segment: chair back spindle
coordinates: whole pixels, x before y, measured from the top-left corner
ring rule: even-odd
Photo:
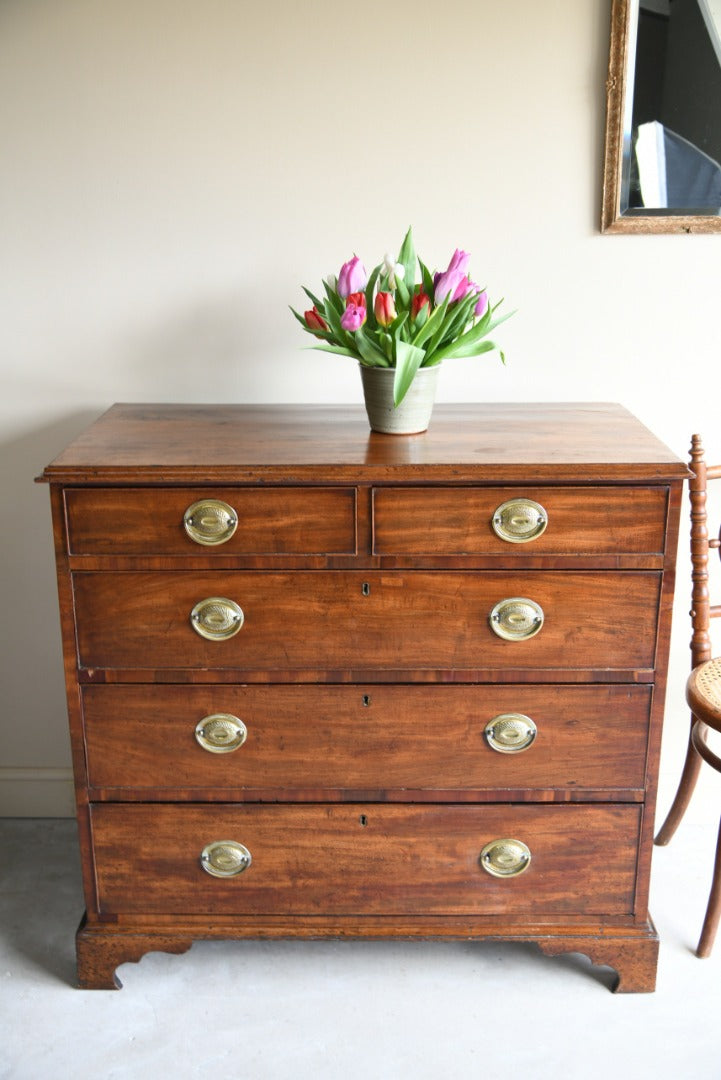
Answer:
[[[691,727],[686,759],[679,787],[668,815],[656,838],[656,844],[664,845],[669,842],[687,809],[696,784],[702,760],[721,773],[721,758],[713,752],[707,743],[709,728],[721,733],[721,658],[713,658],[710,625],[712,619],[721,617],[721,604],[711,604],[709,586],[709,553],[713,548],[721,553],[721,529],[716,537],[709,538],[707,502],[708,482],[721,478],[721,466],[707,466],[701,437],[696,433],[692,438],[689,467],[691,473],[689,485],[691,528],[692,600],[690,615],[692,624],[691,649],[691,672],[686,685],[686,698],[692,712]],[[720,827],[710,897],[696,954],[702,958],[710,955],[721,916],[721,831]]]

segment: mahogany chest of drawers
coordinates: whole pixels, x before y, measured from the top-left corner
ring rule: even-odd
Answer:
[[[428,433],[403,438],[370,433],[360,409],[321,407],[116,405],[49,466],[67,685],[87,911],[77,935],[79,985],[113,988],[116,967],[151,950],[182,952],[198,938],[386,936],[526,940],[551,953],[579,951],[618,970],[621,990],[653,990],[659,942],[648,913],[650,858],[683,464],[618,405],[438,406]]]

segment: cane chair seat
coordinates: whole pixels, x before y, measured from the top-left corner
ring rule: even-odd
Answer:
[[[687,682],[686,695],[689,706],[695,719],[692,730],[691,738],[694,750],[712,767],[721,772],[721,759],[706,743],[707,729],[711,728],[721,733],[721,656],[701,664],[692,672]]]
[[[717,731],[721,731],[721,656],[701,664],[693,670],[687,682],[686,697],[692,712],[696,718]]]

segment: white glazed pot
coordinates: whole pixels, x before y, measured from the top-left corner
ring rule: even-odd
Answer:
[[[426,431],[429,425],[435,399],[438,374],[441,364],[425,368],[419,368],[407,393],[397,408],[393,405],[394,368],[360,366],[366,410],[372,431],[381,433],[399,435],[420,433]]]

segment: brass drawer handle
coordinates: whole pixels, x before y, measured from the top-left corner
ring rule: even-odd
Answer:
[[[531,599],[520,597],[513,597],[502,600],[494,606],[489,615],[490,626],[494,633],[505,640],[514,641],[526,640],[536,635],[543,626],[544,614],[541,606]]]
[[[221,597],[208,597],[197,603],[190,613],[190,620],[193,628],[201,637],[214,641],[225,640],[235,635],[242,628],[244,621],[244,613],[238,604],[231,600]]]
[[[489,721],[485,728],[484,733],[489,746],[498,753],[513,754],[525,751],[533,744],[537,734],[537,726],[531,718],[523,714],[517,713],[500,714]]]
[[[531,862],[531,853],[528,847],[520,840],[508,838],[494,840],[487,844],[482,850],[479,861],[484,870],[494,877],[504,878],[518,876],[527,870]]]
[[[506,542],[519,544],[531,542],[541,536],[547,527],[548,516],[542,505],[530,499],[524,498],[518,498],[502,503],[495,511],[492,517],[492,527],[497,536]]]
[[[205,546],[213,546],[225,543],[232,537],[236,530],[238,523],[238,516],[235,510],[228,504],[220,500],[210,499],[204,499],[194,503],[186,509],[183,519],[184,528],[189,537],[196,543]]]
[[[247,736],[247,729],[243,721],[231,714],[217,713],[206,716],[199,721],[195,729],[195,737],[198,743],[203,749],[212,753],[224,754],[232,752],[242,746]]]
[[[250,851],[242,844],[234,841],[216,841],[207,845],[201,853],[200,860],[202,868],[212,876],[222,878],[234,877],[246,870],[251,864],[252,859]]]

